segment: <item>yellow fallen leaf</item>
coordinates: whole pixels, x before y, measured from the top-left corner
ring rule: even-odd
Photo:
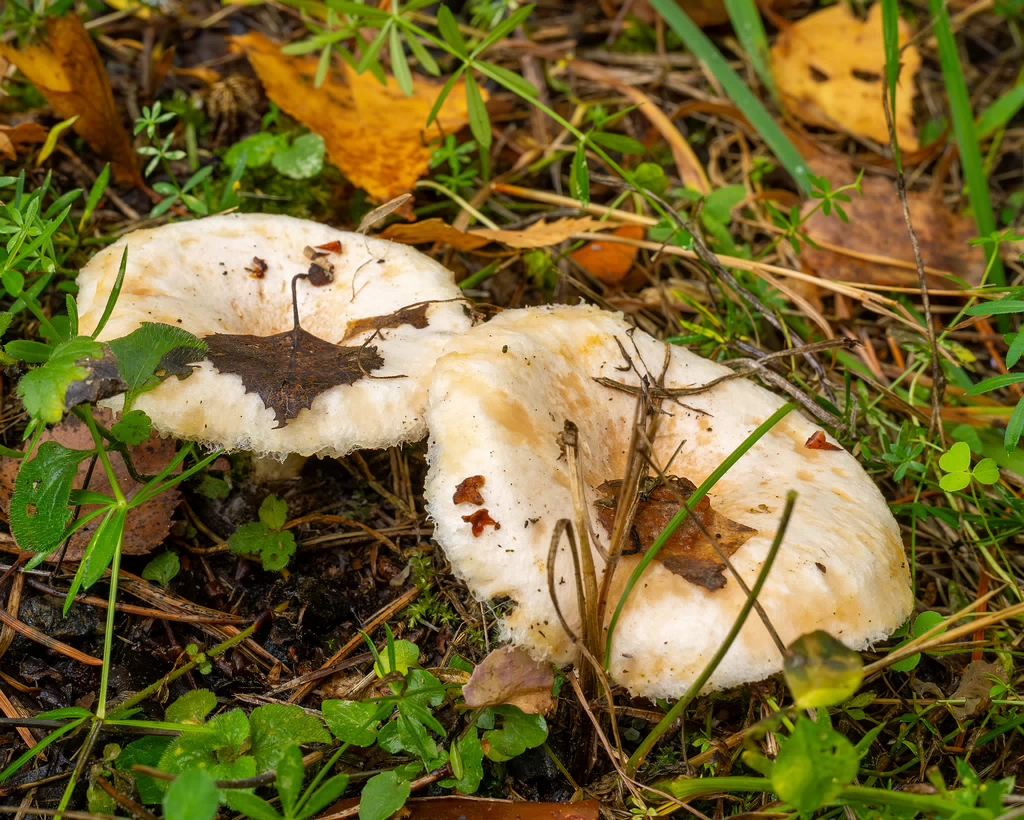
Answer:
[[[393,224],[380,234],[381,238],[408,244],[421,244],[439,242],[459,250],[473,251],[494,241],[516,249],[533,249],[549,247],[564,241],[578,233],[590,232],[609,227],[615,227],[614,223],[600,222],[589,217],[578,218],[564,218],[552,222],[540,221],[523,230],[477,229],[470,231],[462,231],[436,218],[409,224]]]
[[[108,76],[98,51],[79,17],[72,15],[47,18],[45,42],[18,49],[10,44],[0,43],[0,56],[14,64],[42,93],[58,116],[65,120],[78,116],[73,128],[100,156],[111,161],[116,179],[120,182],[142,185],[142,179],[135,162],[136,157],[132,142],[117,110]]]
[[[47,129],[35,122],[27,122],[14,126],[0,125],[0,156],[10,160],[16,160],[19,147],[29,144],[45,142],[47,135]]]
[[[882,98],[885,81],[885,55],[882,28],[881,3],[875,3],[863,23],[851,14],[846,4],[839,4],[811,14],[788,27],[781,33],[772,48],[772,65],[776,84],[789,111],[805,123],[850,132],[887,146],[889,138]],[[909,151],[918,150],[919,142],[913,123],[914,82],[921,64],[919,51],[912,45],[901,52],[902,68],[896,94],[895,126],[901,149]],[[911,29],[900,20],[899,45],[904,46],[911,37]]]
[[[349,64],[339,61],[339,71],[329,73],[321,88],[314,87],[318,63],[317,57],[296,57],[281,54],[280,45],[257,33],[232,38],[232,43],[243,50],[259,77],[269,97],[284,111],[323,138],[330,159],[352,183],[366,191],[375,201],[384,202],[412,189],[417,181],[428,171],[432,151],[427,144],[443,135],[456,132],[469,122],[464,86],[461,82],[450,92],[431,128],[426,128],[427,117],[441,89],[440,85],[417,76],[414,80],[414,95],[407,97],[391,77],[384,86],[369,72],[359,75]]]

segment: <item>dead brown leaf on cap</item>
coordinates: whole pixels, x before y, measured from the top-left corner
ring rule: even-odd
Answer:
[[[348,322],[342,342],[346,341],[368,331],[377,331],[389,328],[395,328],[405,325],[409,325],[417,329],[422,329],[428,326],[427,310],[429,306],[426,302],[416,305],[407,307],[390,314],[353,320]]]
[[[323,138],[330,159],[353,184],[365,190],[375,201],[385,202],[412,189],[418,180],[428,172],[432,149],[428,144],[445,134],[454,134],[469,122],[464,85],[461,81],[445,100],[434,123],[427,129],[427,119],[442,86],[418,76],[414,77],[414,95],[407,97],[392,77],[383,86],[370,71],[360,75],[349,64],[339,61],[319,89],[313,85],[319,61],[316,56],[289,56],[281,53],[280,45],[255,32],[231,39],[233,46],[245,52],[272,102]]]
[[[868,138],[882,145],[889,145],[889,135],[882,99],[886,64],[882,28],[881,4],[875,3],[863,23],[853,15],[846,5],[838,4],[811,14],[783,29],[770,51],[775,82],[787,109],[803,122]],[[896,94],[895,125],[901,148],[907,151],[917,150],[919,142],[913,120],[914,81],[921,64],[921,57],[914,45],[901,50],[902,68]],[[899,35],[900,47],[908,43],[913,32],[901,20]]]
[[[694,518],[711,534],[726,557],[733,555],[757,530],[731,520],[712,509],[709,499],[704,497],[663,547],[655,559],[676,575],[711,591],[723,588],[727,582],[724,576],[725,564]],[[640,501],[635,514],[632,531],[634,550],[626,550],[624,554],[638,553],[645,554],[680,511],[696,489],[696,485],[684,478],[668,475],[665,480],[647,479],[641,489]],[[605,496],[596,502],[598,520],[610,535],[614,527],[618,497],[622,481],[607,481],[597,489]]]
[[[468,683],[463,686],[463,694],[467,707],[476,708],[503,705],[517,706],[526,714],[548,714],[554,706],[552,692],[555,678],[551,664],[536,661],[524,649],[515,647],[504,647],[493,651],[475,668]]]
[[[169,534],[171,518],[180,501],[180,492],[174,488],[156,495],[140,506],[129,511],[126,521],[123,549],[126,554],[145,554],[160,546]],[[174,439],[163,439],[155,432],[145,443],[127,448],[137,471],[140,475],[154,475],[159,473],[175,458],[176,450]],[[93,449],[95,445],[87,426],[74,416],[68,415],[63,422],[44,431],[39,443],[56,442],[70,449],[86,450]],[[112,491],[105,469],[95,468],[86,487],[85,479],[90,467],[88,458],[80,466],[73,487],[109,495]],[[121,455],[115,451],[108,451],[110,462],[121,489],[128,501],[133,499],[143,485],[132,479]],[[7,512],[21,461],[3,459],[0,468],[0,506]],[[85,526],[72,537],[65,558],[70,561],[80,560],[102,518]],[[98,408],[94,413],[98,423],[108,428],[117,421],[114,412]],[[98,509],[97,505],[82,505],[81,518]]]
[[[0,56],[10,61],[38,88],[58,116],[64,119],[79,116],[73,128],[99,155],[111,161],[118,182],[142,185],[142,178],[137,166],[134,147],[116,106],[108,75],[98,51],[80,18],[75,14],[47,17],[45,42],[18,49],[10,44],[0,43]]]
[[[293,330],[270,336],[215,334],[204,337],[209,349],[208,358],[218,372],[240,375],[247,392],[258,394],[266,406],[274,411],[278,429],[297,416],[301,410],[310,408],[317,396],[333,387],[352,384],[384,364],[375,346],[343,346],[332,344],[298,327]]]

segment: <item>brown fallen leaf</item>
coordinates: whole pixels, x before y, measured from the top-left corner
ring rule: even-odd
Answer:
[[[436,218],[409,224],[394,223],[378,236],[382,238],[407,244],[423,244],[440,242],[458,250],[472,251],[491,243],[496,242],[518,249],[535,249],[553,246],[567,240],[577,233],[591,232],[614,226],[614,223],[602,222],[589,217],[577,218],[564,218],[549,222],[541,220],[523,230],[479,229],[462,231]]]
[[[842,451],[842,447],[835,445],[828,441],[823,431],[818,430],[807,439],[804,446],[808,449],[832,451]]]
[[[785,28],[778,37],[771,50],[773,74],[778,89],[788,110],[805,123],[855,134],[888,146],[889,134],[882,101],[885,73],[885,57],[880,3],[875,3],[864,22],[857,19],[845,4],[838,4],[818,11]],[[920,54],[913,45],[901,51],[902,68],[896,94],[895,126],[901,149],[908,151],[918,150],[919,142],[913,122],[914,82],[921,64]],[[904,47],[913,33],[901,19],[898,43]]]
[[[17,159],[18,150],[26,145],[42,143],[46,140],[48,133],[46,128],[34,122],[27,122],[14,126],[0,125],[0,156],[13,161]]]
[[[10,61],[35,85],[62,119],[78,116],[73,128],[100,156],[110,160],[118,182],[136,185],[142,185],[142,178],[137,166],[134,147],[115,104],[109,78],[99,53],[78,15],[47,17],[45,42],[18,49],[11,44],[0,43],[0,56]]]
[[[161,545],[168,535],[172,516],[180,501],[180,493],[176,488],[159,494],[127,515],[123,549],[126,554],[145,554]],[[128,448],[136,469],[141,475],[154,475],[162,471],[175,456],[176,448],[173,439],[163,439],[154,433],[145,443]],[[71,449],[93,449],[94,443],[87,426],[72,415],[68,415],[63,422],[45,431],[39,442],[54,441]],[[0,506],[7,513],[21,461],[4,458],[0,464]],[[111,489],[106,471],[97,466],[93,471],[88,486],[83,486],[89,467],[89,458],[79,468],[73,489],[87,489],[109,496]],[[122,491],[130,501],[143,486],[132,479],[120,454],[111,451],[110,461]],[[101,520],[97,519],[72,536],[66,555],[68,561],[79,561]],[[94,410],[97,421],[108,429],[117,420],[111,410]],[[83,505],[81,517],[96,509],[96,505]]]
[[[455,133],[469,122],[464,86],[461,81],[447,97],[434,123],[427,129],[427,117],[442,87],[418,76],[414,77],[414,94],[407,98],[392,77],[384,86],[369,72],[360,75],[346,63],[338,61],[338,71],[329,73],[321,88],[313,87],[319,61],[317,57],[294,57],[281,54],[280,45],[257,33],[232,38],[232,45],[245,53],[272,101],[324,139],[329,158],[353,184],[365,190],[375,201],[385,202],[412,189],[428,169],[432,151],[427,144],[445,134]]]
[[[592,241],[573,253],[570,258],[605,284],[616,285],[622,282],[632,269],[639,251],[638,247],[612,242]],[[614,230],[612,235],[642,241],[645,237],[645,228],[638,225],[625,225]]]
[[[693,583],[712,591],[723,588],[727,582],[724,576],[725,564],[693,518],[698,520],[715,539],[725,556],[730,556],[758,531],[719,514],[711,508],[709,499],[704,497],[664,546],[656,557],[668,570]],[[641,489],[640,501],[635,514],[632,531],[634,550],[625,550],[623,554],[644,553],[652,546],[696,489],[696,485],[684,478],[667,475],[665,483],[660,479],[647,479]],[[613,530],[621,481],[608,481],[597,489],[606,495],[596,502],[598,520],[610,535]]]
[[[978,716],[987,710],[991,703],[990,692],[994,684],[998,682],[1005,683],[1007,679],[1005,670],[999,662],[987,662],[974,660],[969,663],[965,670],[958,687],[950,699],[966,701],[963,705],[951,704],[947,707],[959,723]]]
[[[555,702],[552,693],[555,677],[551,664],[536,661],[524,649],[516,647],[504,647],[492,651],[474,670],[469,681],[462,689],[467,707],[476,708],[503,705],[518,706],[524,713],[546,715],[551,711]]]
[[[913,250],[895,183],[887,178],[867,177],[862,182],[863,197],[852,192],[850,202],[842,205],[849,218],[848,225],[835,215],[827,216],[820,210],[805,221],[803,230],[811,240],[823,246],[819,249],[803,242],[799,257],[803,270],[826,279],[877,285],[916,287],[919,283]],[[927,194],[910,192],[908,198],[910,212],[924,263],[927,267],[950,273],[974,286],[980,283],[986,264],[983,249],[966,243],[979,235],[973,219],[961,217],[949,211],[941,201]],[[856,253],[908,263],[906,268],[855,257],[828,249],[826,245]],[[945,288],[957,287],[957,283],[942,275],[928,274],[929,285]],[[814,209],[814,199],[804,205],[804,214]]]

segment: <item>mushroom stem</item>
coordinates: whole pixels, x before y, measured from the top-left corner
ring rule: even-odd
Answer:
[[[714,656],[687,691],[643,741],[627,762],[626,769],[627,776],[633,778],[651,750],[661,737],[669,731],[710,678],[728,652],[745,623],[766,580],[781,547],[790,520],[797,496],[794,491],[788,491],[785,505],[775,537],[756,580],[728,634]]]

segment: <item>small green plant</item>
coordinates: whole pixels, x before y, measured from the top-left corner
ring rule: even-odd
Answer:
[[[434,151],[430,161],[430,168],[435,169],[447,165],[447,173],[439,173],[435,176],[438,182],[453,192],[460,195],[465,191],[473,188],[480,173],[478,162],[469,158],[477,149],[475,141],[471,140],[458,144],[454,135],[448,134]]]
[[[141,573],[144,580],[150,580],[166,588],[170,582],[180,571],[180,560],[175,552],[167,551],[149,561]]]
[[[984,458],[971,470],[971,448],[966,442],[957,441],[939,458],[939,467],[944,473],[939,482],[942,489],[948,492],[958,492],[969,486],[972,480],[984,485],[991,485],[999,482],[1000,474],[996,462],[990,458]]]
[[[895,651],[906,645],[912,640],[922,636],[942,623],[943,617],[940,613],[929,611],[922,613],[913,619],[913,628],[909,620],[891,636],[897,638],[905,637],[905,640],[892,649]],[[892,664],[892,670],[899,672],[911,672],[919,665],[922,655],[918,653]]]
[[[151,108],[144,106],[142,116],[136,120],[134,132],[136,136],[144,132],[150,144],[137,149],[140,155],[150,158],[144,170],[147,178],[161,165],[168,180],[154,182],[153,189],[165,198],[149,212],[152,219],[164,215],[180,201],[193,216],[206,216],[234,208],[240,204],[236,187],[246,168],[246,156],[244,150],[224,186],[223,194],[219,198],[214,195],[210,180],[215,167],[211,165],[196,169],[185,182],[180,184],[170,163],[186,158],[186,152],[172,147],[175,135],[173,129],[161,139],[160,128],[173,122],[177,115],[171,111],[163,111],[161,104],[158,100]],[[195,193],[200,187],[203,194],[202,199]]]
[[[909,473],[923,474],[926,466],[918,460],[923,454],[926,444],[915,437],[911,427],[905,423],[900,427],[896,440],[883,442],[886,450],[881,456],[882,461],[894,468],[893,480],[898,482],[903,480]]]
[[[262,502],[258,513],[260,521],[241,526],[228,540],[228,545],[234,553],[244,556],[258,556],[267,570],[279,571],[285,568],[296,551],[296,542],[293,534],[283,529],[287,521],[287,502],[271,494]]]

